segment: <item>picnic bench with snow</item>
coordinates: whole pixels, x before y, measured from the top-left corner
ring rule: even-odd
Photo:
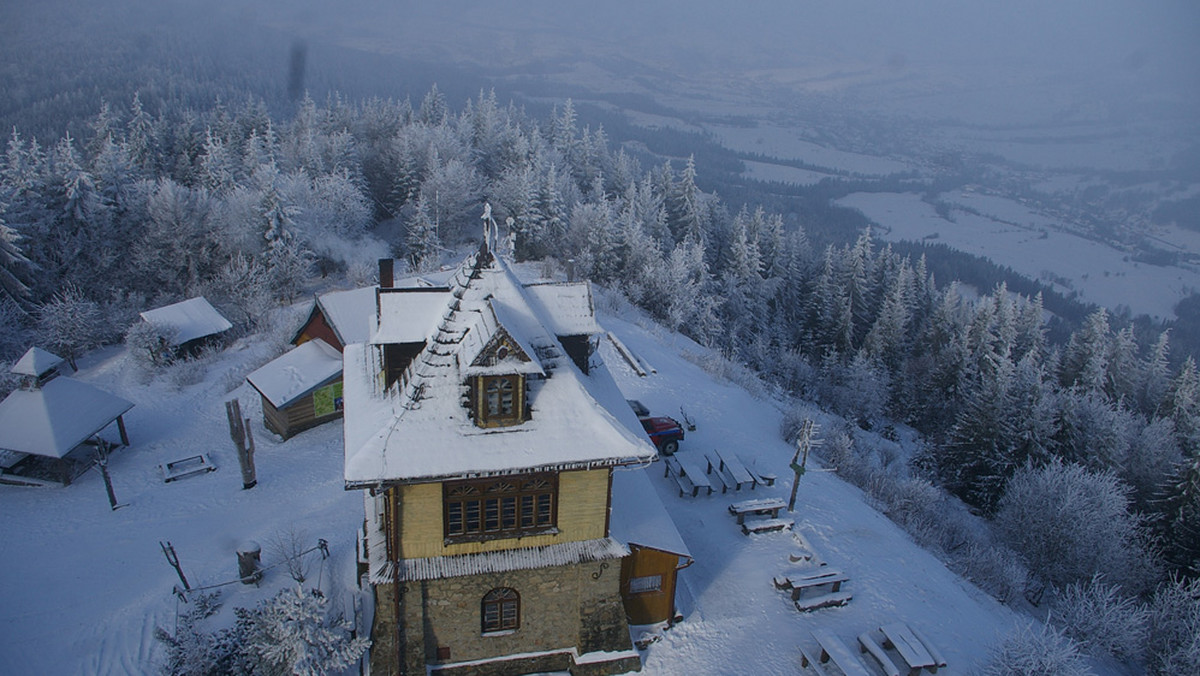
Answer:
[[[705,474],[694,468],[691,464],[681,460],[674,455],[664,457],[665,472],[664,476],[674,478],[675,482],[678,487],[680,496],[689,495],[696,498],[703,490],[708,494],[712,494],[712,486]]]
[[[778,576],[773,580],[776,588],[790,592],[791,598],[797,609],[803,611],[809,611],[827,607],[844,605],[852,599],[852,593],[841,591],[841,584],[849,580],[848,576],[837,570],[822,566],[806,572],[784,576]],[[825,591],[821,591],[821,587],[830,587]]]
[[[195,475],[215,471],[217,468],[205,453],[158,465],[165,483]]]
[[[899,670],[888,654],[887,650],[894,650],[908,670],[908,676],[917,676],[925,668],[935,674],[938,668],[946,666],[946,662],[939,651],[915,629],[902,622],[895,622],[880,627],[878,632],[870,631],[860,634],[858,638],[861,652],[870,652],[880,664],[889,676],[899,676]]]
[[[829,676],[823,665],[832,661],[845,676],[873,676],[866,666],[841,639],[824,630],[816,630],[811,633],[820,648],[816,659],[801,646],[802,666],[807,667],[811,666],[814,671],[821,676]]]
[[[728,508],[729,512],[734,515],[745,534],[791,529],[795,523],[792,519],[782,519],[778,518],[779,511],[788,505],[780,498],[761,498],[732,503]],[[758,515],[767,516],[767,519],[746,522],[746,515]]]
[[[715,450],[705,454],[706,465],[706,474],[716,477],[721,484],[722,494],[732,487],[735,491],[739,491],[746,485],[752,490],[758,485],[759,479],[749,471],[738,457],[728,452],[722,454]]]

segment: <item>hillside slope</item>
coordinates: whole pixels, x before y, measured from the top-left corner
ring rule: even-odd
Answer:
[[[136,406],[126,418],[133,445],[117,452],[110,465],[118,498],[128,506],[110,512],[99,473],[90,472],[67,488],[29,489],[0,486],[5,573],[0,588],[0,673],[152,673],[162,650],[153,637],[155,626],[173,630],[177,601],[170,591],[179,582],[158,544],[170,540],[193,587],[236,578],[236,548],[249,539],[264,545],[263,565],[275,563],[269,542],[290,530],[302,532],[305,545],[327,539],[333,556],[322,564],[314,562],[309,578],[351,614],[354,591],[354,533],[361,520],[361,496],[342,488],[341,423],[328,424],[282,443],[262,427],[257,396],[243,383],[227,394],[225,390],[267,356],[265,341],[247,339],[213,360],[202,383],[178,387],[162,376],[145,385],[122,349],[112,348],[84,358],[77,377],[130,399]],[[795,514],[788,515],[821,559],[850,576],[843,589],[855,596],[848,606],[800,614],[771,580],[796,568],[787,558],[802,547],[790,532],[743,536],[726,508],[733,499],[789,495],[791,447],[779,439],[780,406],[709,375],[683,355],[703,353],[697,345],[621,311],[624,316],[602,313],[600,321],[657,370],[641,379],[605,343],[600,351],[627,397],[640,399],[657,413],[677,416],[681,404],[699,425],[683,442],[679,457],[695,459],[709,450],[731,451],[780,478],[775,486],[733,494],[681,499],[656,462],[650,477],[696,560],[685,572],[681,603],[685,618],[643,653],[646,674],[787,674],[799,670],[798,644],[815,645],[808,631],[825,628],[852,645],[856,634],[894,620],[904,620],[924,632],[945,654],[951,675],[971,673],[980,665],[989,645],[1023,619],[957,577],[863,500],[860,492],[830,473],[810,472],[802,478]],[[259,485],[243,491],[222,402],[237,396],[254,424]],[[233,584],[219,588],[226,608],[252,605],[293,583],[281,567],[268,571],[261,587]],[[209,452],[219,471],[164,485],[157,464]]]

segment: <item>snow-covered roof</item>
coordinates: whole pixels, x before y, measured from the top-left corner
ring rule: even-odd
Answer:
[[[564,336],[593,335],[602,331],[596,322],[590,284],[586,282],[562,283],[547,282],[526,285],[531,302],[539,307],[540,314],[548,319],[548,327],[555,335]]]
[[[433,334],[445,311],[450,294],[445,288],[402,288],[380,289],[378,296],[378,321],[369,339],[373,344],[398,343],[418,343],[426,341]],[[374,306],[369,317],[374,316]]]
[[[376,286],[370,286],[352,290],[331,292],[318,296],[316,303],[333,331],[343,345],[352,343],[367,342],[370,329],[370,320],[375,314]]]
[[[39,377],[62,364],[65,360],[59,356],[37,347],[32,347],[10,368],[11,372],[22,375]]]
[[[248,375],[246,380],[276,408],[283,408],[339,376],[342,370],[342,354],[321,339],[313,339],[296,347]]]
[[[57,377],[37,389],[20,389],[12,392],[0,405],[0,449],[52,457],[61,458],[134,406],[129,401],[68,377]]]
[[[689,558],[691,554],[647,475],[647,471],[644,467],[624,470],[614,471],[612,485],[612,506],[610,522],[610,530],[612,537],[625,544],[647,547]]]
[[[491,552],[413,559],[405,559],[382,568],[371,579],[371,583],[392,582],[397,575],[401,581],[429,580],[450,577],[496,573],[566,565],[623,558],[629,554],[629,549],[622,544],[610,538],[567,542],[539,547],[503,550]]]
[[[420,481],[499,473],[608,466],[651,462],[656,454],[639,425],[636,430],[616,416],[633,416],[623,398],[596,394],[616,389],[606,369],[597,368],[584,375],[564,353],[540,304],[531,303],[524,287],[501,261],[490,256],[483,261],[472,255],[459,269],[437,313],[438,321],[425,349],[417,356],[409,370],[409,378],[384,393],[376,376],[382,369],[378,348],[367,345],[348,345],[344,353],[345,439],[345,480],[349,486],[368,486],[390,481]],[[483,429],[475,425],[461,401],[471,359],[488,340],[479,335],[493,320],[525,350],[546,377],[529,379],[531,419],[515,426]],[[380,317],[381,327],[400,323],[396,317]],[[381,313],[395,312],[397,308],[381,303]]]
[[[217,334],[232,328],[231,322],[220,314],[204,297],[200,296],[170,305],[140,313],[142,319],[153,325],[175,329],[172,345],[177,346],[193,340]]]

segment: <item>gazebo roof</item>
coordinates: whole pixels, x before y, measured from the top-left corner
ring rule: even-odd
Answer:
[[[65,360],[61,357],[37,347],[32,347],[10,368],[11,372],[22,375],[39,377],[61,365]]]
[[[131,402],[79,381],[66,377],[58,377],[35,389],[21,389],[14,391],[0,403],[0,449],[50,457],[61,458],[133,407]]]

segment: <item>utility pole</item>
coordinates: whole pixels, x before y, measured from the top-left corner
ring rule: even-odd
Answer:
[[[799,480],[806,472],[807,459],[812,446],[818,443],[813,437],[815,433],[816,426],[811,419],[806,419],[798,436],[796,452],[790,464],[795,474],[788,506],[788,511],[793,513],[796,500]]]

